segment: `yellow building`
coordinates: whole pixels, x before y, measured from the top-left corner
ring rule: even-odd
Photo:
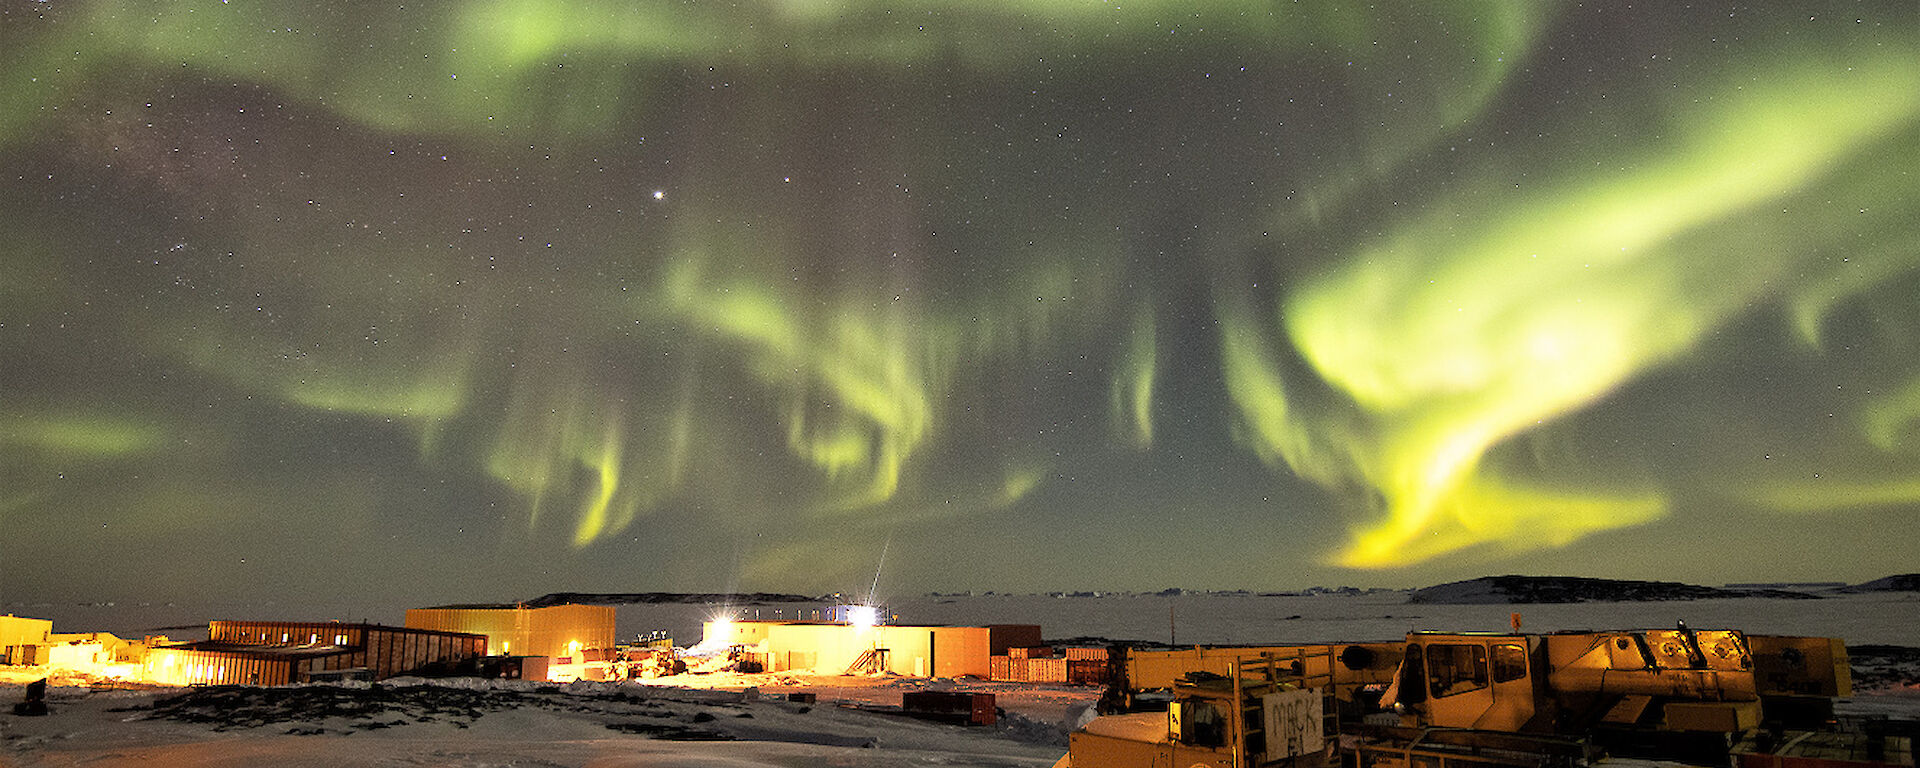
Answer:
[[[481,634],[488,636],[487,655],[574,657],[584,650],[613,648],[615,644],[615,610],[614,606],[567,604],[535,608],[513,605],[468,605],[410,609],[406,612],[405,627]]]
[[[99,664],[138,664],[144,662],[148,647],[145,642],[127,640],[106,632],[89,632],[85,633],[51,633],[48,637],[49,643],[56,646],[92,647],[93,662]],[[75,661],[84,660],[88,650],[74,650]],[[60,653],[55,652],[50,663],[59,664]]]
[[[11,664],[44,664],[42,647],[49,644],[52,624],[51,620],[19,617],[8,614],[0,617],[0,663]]]
[[[768,671],[808,671],[820,674],[883,671],[906,676],[927,677],[990,676],[990,657],[1006,654],[1009,647],[1027,647],[1041,644],[1040,627],[1035,625],[943,626],[884,625],[814,622],[710,621],[703,624],[703,647],[740,645],[763,657]]]

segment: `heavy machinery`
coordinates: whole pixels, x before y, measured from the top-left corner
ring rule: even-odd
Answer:
[[[1335,662],[1330,646],[1273,647],[1254,657],[1224,656],[1226,675],[1196,669],[1171,686],[1172,699],[1166,711],[1110,715],[1097,718],[1069,736],[1070,753],[1062,762],[1069,766],[1111,766],[1115,768],[1209,767],[1232,768],[1281,764],[1303,758],[1317,765],[1328,752],[1329,736],[1338,734],[1339,705],[1331,701],[1337,688],[1329,671]]]
[[[1800,730],[1820,728],[1832,720],[1832,699],[1851,693],[1845,645],[1831,638],[1748,636],[1733,630],[1694,631],[1683,625],[1673,630],[1556,633],[1543,635],[1421,632],[1409,635],[1399,673],[1380,703],[1400,716],[1399,726],[1363,729],[1353,748],[1359,768],[1410,768],[1434,758],[1479,755],[1469,762],[1535,763],[1586,759],[1609,753],[1724,763],[1734,736],[1761,727]]]
[[[1109,686],[1102,700],[1102,714],[1132,711],[1166,700],[1180,682],[1196,677],[1230,677],[1236,663],[1263,664],[1269,659],[1280,660],[1284,669],[1296,677],[1324,680],[1333,687],[1332,695],[1345,715],[1354,717],[1377,708],[1378,696],[1394,678],[1403,648],[1400,642],[1385,643],[1302,644],[1266,646],[1202,646],[1168,650],[1112,649]]]
[[[1129,691],[1149,687],[1166,671],[1194,668],[1172,686],[1168,712],[1100,717],[1070,737],[1070,754],[1061,763],[1076,768],[1312,766],[1337,761],[1352,768],[1465,768],[1469,766],[1573,766],[1616,753],[1725,766],[1737,735],[1772,735],[1744,743],[1783,744],[1832,722],[1832,699],[1851,693],[1845,645],[1830,638],[1750,636],[1731,630],[1694,631],[1683,626],[1670,630],[1505,634],[1416,632],[1403,643],[1196,650],[1189,657],[1144,656],[1126,661]],[[1305,735],[1308,700],[1318,701],[1317,742]],[[1211,671],[1224,659],[1230,665],[1224,674]]]
[[[1377,709],[1377,696],[1394,677],[1401,645],[1395,643],[1198,648],[1167,651],[1131,651],[1115,657],[1115,676],[1104,700],[1110,710],[1127,708],[1157,692],[1170,696],[1166,711],[1119,714],[1098,718],[1070,736],[1069,766],[1210,767],[1227,768],[1288,764],[1317,765],[1333,754],[1342,723]]]

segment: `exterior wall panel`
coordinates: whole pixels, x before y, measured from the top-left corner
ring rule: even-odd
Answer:
[[[479,634],[488,636],[487,655],[571,656],[577,650],[611,648],[615,646],[615,608],[611,606],[570,604],[535,608],[501,607],[411,609],[407,611],[406,627]]]
[[[772,671],[809,670],[825,674],[842,674],[868,650],[885,649],[886,671],[900,675],[947,677],[969,675],[985,677],[991,674],[990,660],[994,629],[986,627],[891,625],[871,627],[854,625],[801,622],[710,622],[706,624],[706,643],[759,646]]]
[[[211,622],[208,642],[153,649],[145,666],[150,680],[176,684],[246,684],[273,685],[304,681],[316,673],[364,668],[371,679],[382,679],[415,671],[434,664],[456,663],[483,655],[487,638],[483,636],[373,625],[309,622],[221,622]]]

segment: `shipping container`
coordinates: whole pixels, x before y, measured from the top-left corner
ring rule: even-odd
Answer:
[[[901,713],[920,718],[971,725],[993,725],[997,720],[997,710],[993,693],[952,691],[911,691],[902,694]]]
[[[1075,685],[1104,685],[1110,681],[1110,670],[1107,660],[1085,660],[1067,659],[1067,683]]]
[[[1067,647],[1058,649],[1063,657],[1069,660],[1090,660],[1107,661],[1110,657],[1110,649],[1104,645],[1096,647]]]
[[[1052,658],[1027,659],[1027,682],[1046,683],[1067,683],[1067,660]]]

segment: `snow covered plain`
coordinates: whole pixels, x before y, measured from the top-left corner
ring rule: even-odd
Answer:
[[[729,673],[662,679],[663,685],[585,683],[559,687],[517,682],[395,680],[373,687],[310,686],[275,689],[118,689],[72,681],[49,690],[50,717],[26,718],[0,712],[0,766],[267,765],[630,766],[1048,766],[1064,752],[1064,733],[1083,717],[1098,692],[1087,688],[973,681]],[[1051,641],[1086,638],[1195,644],[1236,644],[1395,639],[1412,630],[1504,630],[1518,611],[1526,631],[1667,627],[1682,619],[1695,628],[1736,628],[1750,633],[1840,636],[1852,645],[1920,646],[1920,595],[1905,592],[1840,595],[1821,600],[1740,599],[1548,605],[1409,605],[1403,592],[1363,595],[1267,596],[1244,594],[1116,595],[1069,597],[1034,595],[918,596],[885,601],[901,623],[1035,623]],[[185,624],[196,611],[203,618],[336,618],[398,624],[402,617],[375,611],[303,612],[292,606],[167,606],[149,613],[86,605],[79,610],[19,610],[56,620],[56,631],[112,630],[136,636],[155,618]],[[993,691],[1009,716],[994,728],[970,728],[924,723],[839,705],[896,705],[905,691],[931,688]],[[617,616],[621,638],[664,629],[684,646],[698,638],[700,622],[727,612],[742,618],[792,618],[812,605],[711,606],[621,605]],[[1920,690],[1910,688],[1857,696],[1844,710],[1909,718],[1920,716]],[[0,675],[0,703],[16,702],[28,677]],[[789,690],[814,693],[812,706],[784,700]],[[84,625],[78,614],[117,619]]]
[[[1103,594],[1099,597],[1055,597],[1044,595],[880,596],[888,613],[903,623],[972,625],[995,623],[1038,623],[1048,639],[1083,637],[1159,642],[1169,640],[1169,612],[1178,644],[1262,644],[1299,642],[1392,640],[1411,630],[1506,630],[1511,612],[1521,612],[1524,630],[1666,628],[1683,619],[1695,628],[1731,628],[1757,634],[1839,636],[1850,644],[1920,645],[1920,592],[1836,594],[1819,600],[1748,598],[1657,602],[1508,605],[1408,605],[1404,591],[1367,594],[1274,595],[1203,593],[1172,595]],[[271,602],[199,604],[119,602],[79,604],[9,602],[4,612],[53,620],[57,632],[106,631],[134,639],[157,631],[177,639],[203,637],[209,619],[366,622],[403,625],[405,607],[369,604],[305,605]],[[738,618],[795,618],[827,606],[826,602],[752,605],[624,604],[617,607],[618,637],[625,641],[654,630],[666,631],[681,646],[699,641],[702,622],[727,612]]]
[[[1690,627],[1738,629],[1751,634],[1838,636],[1848,643],[1920,646],[1920,592],[1886,592],[1836,595],[1816,600],[1745,598],[1658,602],[1495,605],[1408,604],[1403,591],[1367,594],[1275,595],[1200,593],[1170,595],[1107,594],[1097,597],[1030,595],[916,596],[882,600],[889,614],[898,617],[897,623],[973,625],[995,623],[1039,624],[1048,640],[1086,637],[1167,643],[1171,636],[1179,645],[1385,641],[1403,638],[1410,630],[1506,631],[1512,613],[1521,612],[1523,631],[1670,628],[1683,619]],[[619,637],[629,638],[651,630],[664,630],[684,646],[700,636],[700,622],[729,611],[739,618],[792,618],[818,604],[750,606],[622,605],[617,614]]]

